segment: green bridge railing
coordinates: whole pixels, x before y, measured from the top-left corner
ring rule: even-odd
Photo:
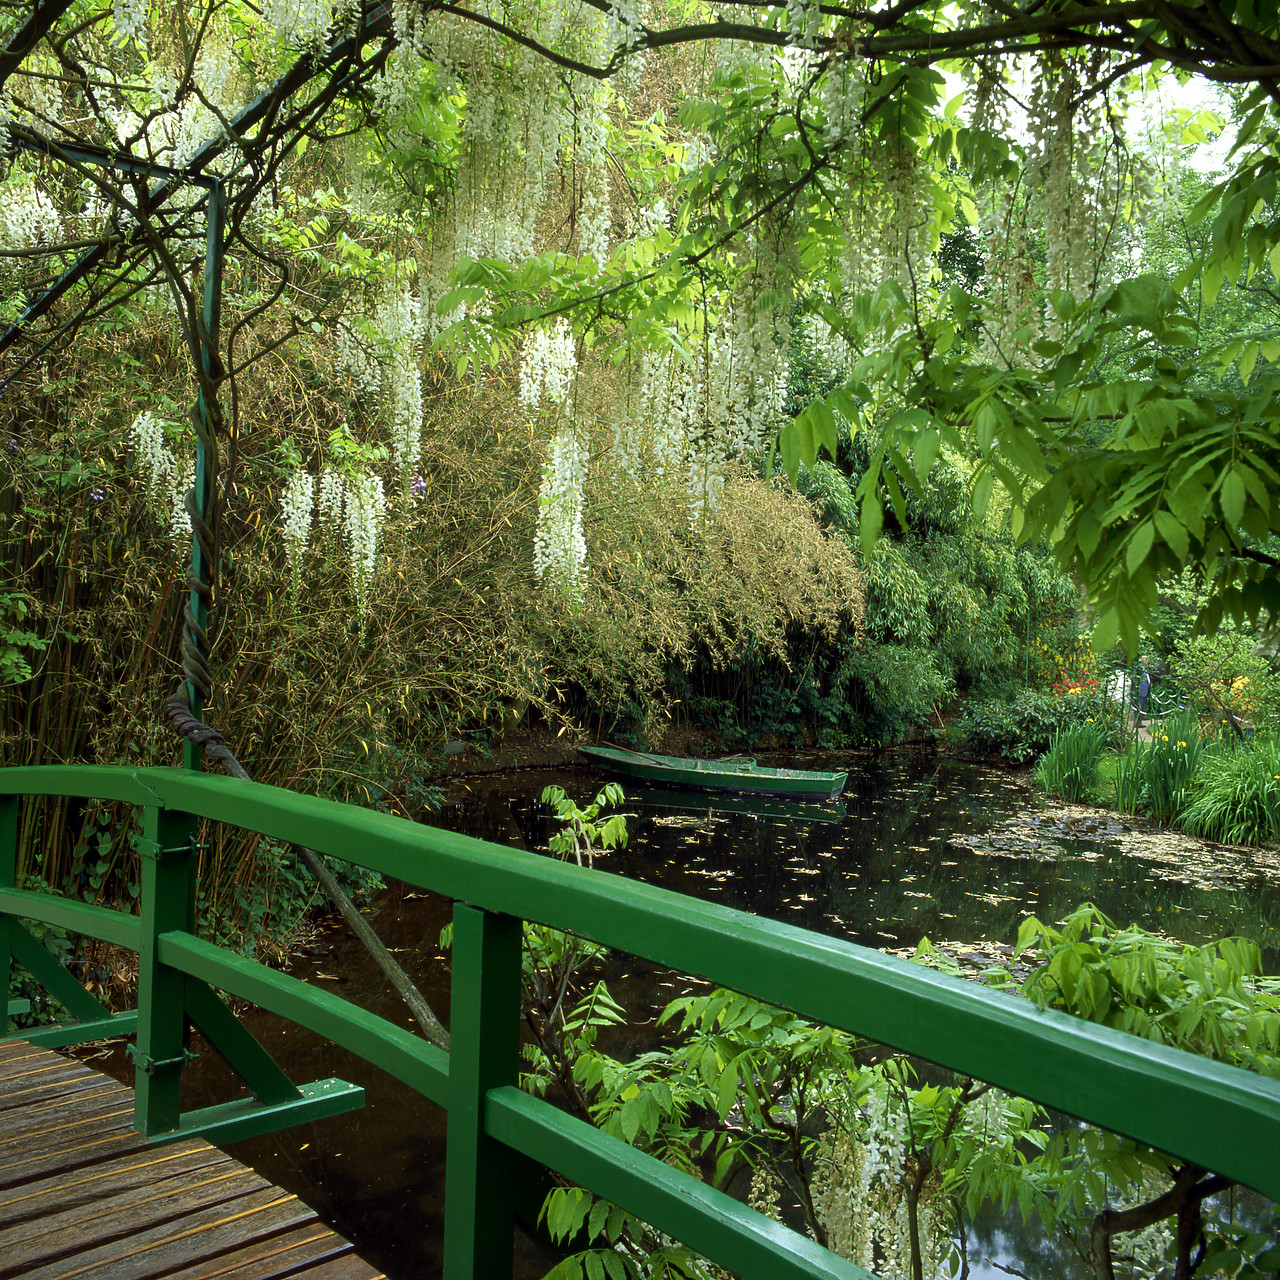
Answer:
[[[518,1088],[522,920],[553,926],[740,991],[977,1078],[1202,1166],[1280,1200],[1280,1082],[1108,1030],[854,945],[613,876],[348,806],[232,778],[157,768],[38,767],[0,770],[0,971],[7,985],[11,957],[20,960],[80,1021],[23,1035],[56,1045],[136,1031],[135,1125],[158,1142],[198,1133],[220,1143],[361,1105],[363,1091],[337,1080],[295,1086],[229,1011],[217,991],[243,998],[323,1035],[388,1072],[448,1110],[445,1251],[446,1280],[511,1276],[515,1186],[530,1159],[601,1195],[747,1280],[821,1276],[867,1280],[867,1273],[707,1186],[523,1092]],[[332,994],[202,941],[194,935],[197,820],[203,818],[296,843],[454,899],[451,1051],[446,1054],[415,1035]],[[80,797],[131,803],[143,809],[141,912],[136,917],[14,887],[18,798],[25,795]],[[138,1009],[112,1016],[20,925],[23,916],[135,950],[139,957]],[[235,1069],[253,1098],[183,1114],[178,1094],[189,1024],[196,1026]]]

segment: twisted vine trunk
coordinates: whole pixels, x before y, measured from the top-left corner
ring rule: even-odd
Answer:
[[[414,1015],[425,1038],[447,1052],[449,1046],[449,1034],[415,985],[392,955],[330,871],[320,855],[305,846],[293,845],[301,860],[322,887],[336,908]],[[165,708],[176,730],[185,738],[199,747],[207,758],[225,768],[227,772],[244,781],[253,780],[231,751],[220,733],[195,719],[181,692],[167,700]]]
[[[1204,1168],[1186,1164],[1177,1171],[1173,1187],[1155,1199],[1125,1210],[1105,1209],[1096,1216],[1091,1229],[1089,1261],[1094,1280],[1115,1280],[1112,1237],[1117,1234],[1141,1230],[1169,1217],[1177,1218],[1177,1255],[1174,1280],[1191,1280],[1204,1254],[1201,1206],[1204,1199],[1233,1186],[1231,1179],[1216,1175],[1205,1176]]]

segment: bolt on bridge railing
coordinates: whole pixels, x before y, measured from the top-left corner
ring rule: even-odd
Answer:
[[[866,1272],[727,1196],[518,1089],[522,921],[549,925],[738,990],[811,1018],[989,1082],[1091,1123],[1101,1125],[1280,1199],[1280,1082],[1109,1030],[853,945],[646,885],[371,812],[258,784],[173,770],[44,767],[0,770],[0,972],[7,978],[11,956],[21,961],[79,1021],[25,1036],[52,1045],[136,1030],[136,1124],[157,1142],[199,1132],[218,1143],[359,1106],[363,1093],[340,1080],[295,1086],[224,1005],[219,990],[280,1014],[363,1057],[448,1109],[445,1250],[446,1280],[510,1275],[516,1182],[534,1161],[593,1191],[747,1280],[821,1276],[866,1280]],[[195,830],[198,819],[227,823],[273,838],[298,843],[455,900],[451,1046],[449,1054],[345,1000],[194,936]],[[75,796],[137,804],[143,811],[141,915],[136,917],[15,888],[16,803],[21,795]],[[140,968],[137,1012],[113,1015],[94,1001],[18,922],[25,916],[137,950]],[[235,1068],[253,1098],[191,1113],[180,1112],[178,1088],[193,1024]]]

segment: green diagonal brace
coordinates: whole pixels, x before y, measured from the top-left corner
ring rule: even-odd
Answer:
[[[111,1019],[111,1013],[79,984],[44,946],[15,920],[10,919],[7,924],[12,955],[81,1023],[94,1023]]]
[[[190,1019],[222,1058],[261,1103],[272,1105],[298,1100],[303,1096],[254,1036],[236,1017],[212,988],[198,979],[187,977],[185,988],[186,1009]]]

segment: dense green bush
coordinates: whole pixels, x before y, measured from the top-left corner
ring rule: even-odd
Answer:
[[[1254,652],[1258,636],[1253,632],[1225,626],[1210,635],[1191,635],[1184,638],[1170,655],[1167,682],[1172,692],[1187,705],[1197,709],[1203,719],[1216,720],[1229,734],[1237,725],[1250,724],[1259,729],[1275,722],[1280,713],[1280,675],[1273,660]]]
[[[1205,752],[1180,819],[1180,825],[1190,832],[1227,843],[1265,843],[1280,839],[1280,743],[1269,737],[1240,744],[1224,742]]]
[[[1107,740],[1120,728],[1120,710],[1102,691],[1072,693],[1065,696],[1033,689],[1023,689],[1004,697],[976,700],[967,706],[960,722],[961,736],[970,749],[981,754],[999,753],[1012,763],[1023,764],[1047,751],[1057,733],[1072,725],[1093,723],[1101,726],[1099,733]]]

